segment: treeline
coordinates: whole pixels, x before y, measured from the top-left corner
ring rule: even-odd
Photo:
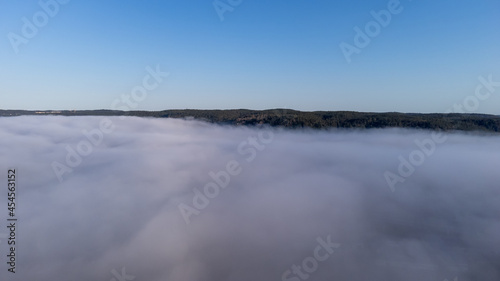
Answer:
[[[402,113],[371,113],[340,111],[325,111],[305,112],[287,109],[255,110],[238,109],[232,110],[187,110],[142,111],[123,111],[101,110],[75,111],[32,111],[10,110],[0,110],[0,116],[41,115],[88,116],[130,116],[164,118],[191,118],[214,123],[236,125],[255,125],[266,124],[272,126],[279,126],[291,128],[315,128],[319,129],[334,128],[387,128],[391,127],[442,130],[448,131],[453,130],[500,132],[500,116],[480,114],[424,114]]]

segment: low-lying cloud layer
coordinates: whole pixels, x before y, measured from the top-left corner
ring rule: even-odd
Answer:
[[[194,121],[163,119],[84,117],[30,117],[0,118],[0,171],[3,184],[0,206],[0,275],[2,280],[86,280],[210,281],[291,280],[386,280],[426,281],[461,280],[500,280],[500,136],[452,133],[447,136],[404,181],[398,182],[393,193],[384,175],[388,170],[399,176],[400,156],[407,158],[417,147],[414,141],[429,138],[431,132],[404,130],[331,131],[300,131],[220,126]],[[15,275],[7,271],[7,241],[1,235],[6,234],[7,202],[7,168],[17,168],[17,261]]]

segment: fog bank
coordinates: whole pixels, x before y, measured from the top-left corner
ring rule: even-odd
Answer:
[[[38,116],[0,118],[0,170],[2,182],[7,183],[7,170],[15,167],[17,178],[16,274],[7,271],[8,240],[0,238],[0,275],[2,280],[127,280],[170,281],[331,280],[344,281],[367,280],[459,280],[500,280],[500,136],[450,133],[427,151],[416,145],[432,138],[431,132],[393,129],[354,131],[339,130],[321,131],[220,126],[201,122],[174,119]],[[0,234],[7,234],[7,189],[5,183],[0,195]],[[411,175],[400,175],[401,158],[414,167]],[[391,188],[386,179],[387,172],[401,179]],[[421,150],[418,166],[411,164],[410,154]]]

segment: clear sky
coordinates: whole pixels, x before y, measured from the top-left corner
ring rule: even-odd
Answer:
[[[443,112],[473,96],[479,84],[478,76],[500,82],[500,0],[401,0],[398,5],[396,0],[286,0],[221,0],[215,4],[210,0],[146,0],[142,1],[120,0],[72,0],[65,4],[53,1],[3,0],[0,4],[0,87],[2,109],[89,109],[112,108],[112,103],[123,95],[130,96],[132,89],[141,85],[148,74],[147,67],[171,73],[156,87],[147,91],[147,96],[134,109],[155,110],[182,108],[217,109],[240,108],[261,109],[281,107],[303,110],[332,110],[422,112]],[[492,95],[482,99],[470,112],[500,114],[500,86]],[[369,42],[359,39],[355,43],[356,27],[370,32]],[[342,41],[358,51],[346,57],[340,46]],[[371,11],[381,12],[380,23],[375,24]],[[150,86],[155,81],[146,79]]]

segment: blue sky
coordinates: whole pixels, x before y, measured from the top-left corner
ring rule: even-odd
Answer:
[[[480,82],[477,78],[491,76],[493,81],[500,81],[500,0],[465,1],[399,0],[398,13],[391,14],[387,5],[397,5],[396,0],[307,1],[303,0],[241,0],[220,0],[217,7],[231,7],[221,18],[212,1],[164,1],[72,0],[64,4],[47,0],[40,3],[57,3],[57,11],[50,16],[37,1],[0,1],[0,86],[2,109],[88,109],[111,108],[113,102],[143,83],[147,67],[158,68],[171,74],[140,101],[135,109],[156,110],[179,108],[215,109],[240,108],[262,109],[279,107],[303,110],[346,110],[380,112],[392,111],[407,112],[443,112],[473,95]],[[387,10],[391,15],[391,20],[370,38],[370,42],[347,60],[339,45],[344,42],[355,47],[355,26],[364,29],[373,18],[371,11]],[[500,114],[500,86],[496,91],[478,103],[471,112]],[[23,33],[24,17],[32,24],[41,25],[34,34]],[[12,41],[12,33],[26,41]],[[44,24],[43,12],[47,20]]]

